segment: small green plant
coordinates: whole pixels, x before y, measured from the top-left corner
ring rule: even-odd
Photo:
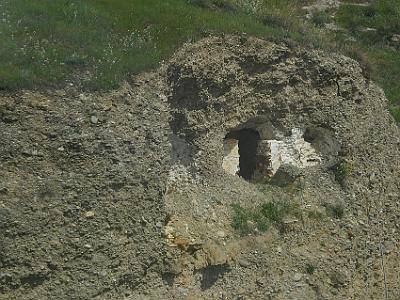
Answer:
[[[346,177],[347,177],[353,173],[354,169],[354,168],[353,164],[349,162],[344,161],[342,162],[341,162],[334,167],[335,179],[340,183],[342,183]]]
[[[322,221],[325,217],[325,215],[321,212],[317,210],[311,210],[313,211],[309,211],[308,214],[307,213],[309,219],[312,219],[318,221]]]
[[[400,122],[400,107],[398,107],[392,106],[390,109],[391,112],[397,122]]]
[[[340,219],[343,218],[345,210],[344,207],[345,206],[341,203],[337,203],[333,204],[330,204],[326,206],[326,210],[328,215],[336,219]]]
[[[232,223],[233,228],[238,231],[242,234],[248,234],[254,232],[256,229],[261,231],[265,231],[269,228],[269,223],[260,212],[256,209],[245,208],[238,204],[233,204],[232,207],[234,211],[234,215]]]
[[[330,15],[325,11],[320,11],[318,12],[314,12],[311,18],[311,21],[315,26],[320,27],[324,27],[325,25],[325,24],[329,23],[330,19]]]
[[[234,213],[232,224],[233,228],[242,234],[246,234],[258,231],[266,231],[272,224],[279,228],[283,227],[283,221],[286,216],[290,215],[298,217],[301,217],[301,212],[298,205],[292,203],[280,201],[274,201],[265,203],[255,208],[245,208],[238,204],[233,204],[232,206]]]
[[[189,4],[195,5],[203,8],[210,9],[219,10],[227,12],[236,12],[237,10],[234,5],[232,5],[229,1],[221,0],[188,0]]]
[[[315,272],[316,268],[313,264],[309,263],[307,263],[305,267],[305,272],[310,275],[311,275]]]

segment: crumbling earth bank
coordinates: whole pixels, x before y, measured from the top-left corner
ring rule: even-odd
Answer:
[[[0,299],[254,299],[381,299],[399,299],[399,245],[399,131],[388,112],[384,93],[375,85],[366,81],[358,64],[349,58],[256,39],[230,36],[210,39],[186,45],[167,63],[154,73],[144,75],[117,91],[99,94],[82,94],[71,88],[62,91],[22,92],[0,97],[0,156],[1,162],[0,179]],[[264,140],[286,139],[294,129],[299,129],[321,159],[318,164],[302,168],[284,165],[276,173],[280,185],[253,183],[223,171],[224,139],[229,133],[244,129],[255,131]],[[272,226],[267,232],[242,236],[232,228],[232,203],[253,207],[274,199],[297,202],[303,212],[303,218],[285,220],[283,232]],[[351,171],[338,181],[334,167],[344,162],[352,166]],[[328,215],[331,207],[344,208],[343,217]],[[310,212],[316,211],[327,216],[320,220],[309,218]]]

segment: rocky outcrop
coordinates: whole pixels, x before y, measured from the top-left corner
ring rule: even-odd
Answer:
[[[234,299],[240,297],[251,299],[342,299],[379,298],[386,293],[389,299],[400,298],[398,282],[400,241],[398,235],[400,155],[399,130],[387,109],[387,102],[381,89],[364,78],[358,63],[344,56],[251,38],[228,36],[208,38],[183,47],[167,62],[152,74],[143,74],[117,91],[93,94],[83,93],[70,89],[40,93],[27,91],[0,95],[0,299]],[[248,130],[261,141],[280,141],[301,147],[299,151],[319,160],[309,165],[282,164],[271,180],[247,180],[223,170],[224,140],[230,133]],[[250,235],[242,235],[232,227],[233,204],[254,208],[273,200],[295,204],[300,213],[283,219],[279,226],[272,226],[265,232],[253,230]],[[290,139],[293,128],[299,128],[300,136]]]

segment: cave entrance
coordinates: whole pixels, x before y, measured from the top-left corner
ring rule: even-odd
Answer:
[[[229,132],[226,136],[224,142],[224,148],[225,154],[223,163],[223,167],[229,174],[236,174],[249,181],[253,176],[256,169],[257,159],[257,151],[260,135],[256,130],[245,128],[247,129],[236,130]]]

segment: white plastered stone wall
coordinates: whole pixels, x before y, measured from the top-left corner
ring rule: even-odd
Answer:
[[[239,158],[240,160],[239,151],[239,147],[238,145],[239,141],[235,139],[225,139],[224,142],[224,156],[222,166],[225,171],[229,174],[235,175],[238,174],[239,170]]]
[[[261,140],[258,142],[257,153],[257,171],[264,176],[272,177],[278,170],[282,164],[288,164],[300,168],[304,168],[317,165],[321,162],[321,158],[317,153],[310,143],[304,140],[304,130],[297,128],[293,128],[290,136],[279,135],[280,140]],[[238,175],[240,171],[239,141],[235,139],[224,139],[224,156],[222,166],[225,171],[229,174]]]

